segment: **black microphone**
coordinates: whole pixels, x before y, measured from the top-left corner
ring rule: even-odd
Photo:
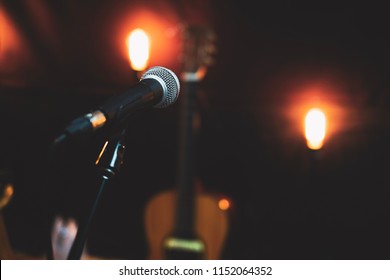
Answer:
[[[72,121],[62,134],[54,140],[55,145],[56,144],[74,136],[85,134],[96,130],[115,121],[121,121],[126,119],[130,113],[147,106],[152,106],[156,108],[163,108],[168,106],[175,102],[179,96],[180,86],[179,80],[175,74],[169,69],[160,66],[156,66],[147,70],[142,76],[139,82],[134,86],[124,93],[113,97],[94,111],[91,112]]]

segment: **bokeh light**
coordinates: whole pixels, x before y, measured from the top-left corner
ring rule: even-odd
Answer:
[[[127,43],[130,61],[131,66],[133,70],[138,71],[144,71],[148,65],[150,48],[150,43],[149,38],[145,31],[141,28],[137,28],[130,33],[127,39]]]
[[[226,211],[230,208],[230,202],[229,200],[225,198],[221,198],[218,202],[218,206],[221,210]]]
[[[179,66],[179,56],[181,48],[180,36],[181,34],[181,26],[180,21],[174,11],[169,9],[169,7],[161,7],[161,10],[157,11],[151,8],[147,8],[142,6],[135,6],[131,13],[123,16],[125,19],[118,23],[118,31],[116,34],[117,45],[121,48],[120,51],[125,59],[129,60],[129,50],[127,45],[123,43],[128,39],[130,32],[137,29],[141,29],[147,34],[149,45],[148,67],[149,66],[163,65],[173,71],[177,70]]]
[[[314,108],[309,110],[305,117],[304,121],[305,129],[305,135],[307,143],[308,148],[315,150],[322,148],[326,132],[326,116],[319,108]]]

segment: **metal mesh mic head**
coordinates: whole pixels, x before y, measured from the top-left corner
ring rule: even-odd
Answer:
[[[159,108],[163,108],[168,106],[174,103],[177,99],[179,95],[180,88],[180,84],[178,79],[176,75],[170,70],[166,68],[160,66],[156,66],[149,69],[142,75],[141,80],[148,78],[149,79],[154,79],[158,81],[161,85],[163,89],[163,96],[160,102],[153,106]]]

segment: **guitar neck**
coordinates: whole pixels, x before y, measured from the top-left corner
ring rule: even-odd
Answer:
[[[166,255],[170,258],[182,258],[187,259],[202,258],[205,251],[205,247],[203,241],[199,239],[195,231],[196,195],[195,184],[194,184],[196,165],[195,156],[196,140],[195,135],[197,128],[195,118],[197,102],[197,88],[200,82],[205,75],[207,66],[210,61],[209,50],[213,49],[210,41],[213,37],[207,28],[196,26],[189,26],[183,33],[184,42],[182,82],[184,80],[183,92],[181,100],[179,144],[177,189],[173,236],[167,239],[166,244],[168,249]]]
[[[178,185],[177,202],[174,233],[178,236],[183,237],[192,237],[194,229],[194,206],[195,189],[194,185],[195,169],[194,151],[195,143],[195,139],[194,116],[196,112],[197,98],[196,94],[198,82],[191,82],[191,81],[184,84],[180,115],[180,122],[178,171]]]

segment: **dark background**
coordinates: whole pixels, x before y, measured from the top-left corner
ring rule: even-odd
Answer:
[[[390,259],[389,233],[390,191],[388,173],[389,108],[390,104],[389,82],[390,42],[388,33],[389,19],[385,5],[318,2],[294,3],[279,1],[155,1],[70,1],[15,1],[1,0],[1,25],[0,33],[0,167],[11,173],[15,187],[15,196],[3,212],[12,245],[16,250],[39,256],[45,252],[48,232],[56,214],[79,219],[88,211],[97,189],[95,160],[106,137],[104,130],[58,150],[48,164],[47,155],[50,144],[69,122],[99,105],[109,97],[124,91],[137,82],[137,77],[123,52],[124,35],[140,8],[166,19],[168,28],[180,23],[203,24],[211,27],[217,35],[215,62],[209,69],[200,89],[202,98],[200,109],[202,121],[197,151],[197,173],[207,192],[230,198],[233,204],[229,212],[229,230],[222,258],[227,259]],[[108,258],[145,259],[147,247],[143,225],[143,209],[153,195],[176,185],[180,96],[176,103],[165,109],[148,108],[136,114],[129,121],[124,165],[114,184],[107,189],[89,236],[88,249],[93,254]],[[332,119],[334,131],[326,138],[324,148],[314,155],[307,149],[301,128],[300,108],[314,96],[316,100],[331,105],[335,114]],[[180,74],[178,37],[167,37],[161,47],[166,53],[153,57],[151,63],[164,66]],[[313,163],[317,169],[312,174]]]

